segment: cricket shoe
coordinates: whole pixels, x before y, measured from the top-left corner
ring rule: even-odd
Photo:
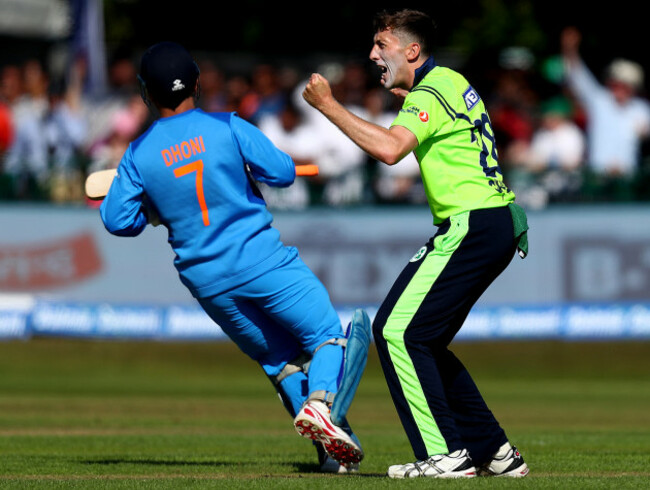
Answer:
[[[525,476],[529,473],[529,469],[516,447],[510,445],[510,443],[505,443],[493,457],[493,460],[483,465],[479,468],[479,476],[499,476],[520,478]]]
[[[422,477],[441,478],[471,478],[477,475],[476,469],[466,449],[458,450],[446,455],[435,455],[423,461],[418,461],[401,465],[393,465],[388,468],[387,475],[391,478],[401,479]]]
[[[320,442],[329,456],[343,465],[348,466],[358,463],[363,459],[364,455],[363,451],[359,445],[341,428],[332,423],[330,417],[330,410],[323,402],[312,400],[305,404],[294,420],[294,426],[299,434],[304,437]]]
[[[340,463],[328,455],[327,454],[324,460],[320,466],[320,470],[322,473],[345,474],[358,473],[359,469],[359,463],[351,463],[347,465]]]
[[[320,467],[320,472],[324,473],[341,474],[345,474],[358,473],[359,469],[359,463],[350,464],[346,466],[340,463],[329,456],[320,442],[314,440],[313,442],[317,452],[318,460]]]

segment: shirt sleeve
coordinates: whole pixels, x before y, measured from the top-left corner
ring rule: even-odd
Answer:
[[[582,60],[575,60],[573,61],[565,61],[564,65],[566,81],[576,97],[584,103],[598,95],[603,89],[593,74],[587,67]]]
[[[296,175],[295,164],[290,156],[276,147],[257,127],[234,114],[231,120],[231,126],[236,143],[245,162],[248,166],[254,179],[273,187],[286,187],[294,182]]]
[[[100,207],[100,214],[105,227],[111,234],[122,236],[137,236],[143,231],[147,224],[146,208],[143,204],[144,193],[142,180],[133,162],[133,157],[130,145],[118,166],[116,175],[107,194]]]
[[[403,126],[414,134],[420,144],[436,132],[435,119],[432,114],[431,101],[432,96],[428,92],[422,91],[408,93],[401,108],[391,126]]]

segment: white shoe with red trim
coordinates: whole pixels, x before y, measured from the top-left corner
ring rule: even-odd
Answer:
[[[343,465],[350,466],[360,462],[364,456],[363,450],[342,428],[333,424],[330,418],[330,411],[326,404],[320,401],[312,400],[305,404],[294,420],[294,426],[299,434],[304,437],[320,442],[330,457],[334,459]]]

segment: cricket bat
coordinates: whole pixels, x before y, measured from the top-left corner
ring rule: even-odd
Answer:
[[[106,196],[114,178],[117,173],[117,169],[108,169],[104,170],[96,171],[88,175],[85,182],[85,193],[88,198],[92,200],[101,200]],[[319,172],[318,166],[313,164],[309,165],[296,165],[296,176],[316,176]]]
[[[92,172],[87,177],[85,183],[85,193],[88,198],[92,200],[101,200],[106,196],[114,178],[117,173],[117,169],[113,168],[114,169],[109,169]]]

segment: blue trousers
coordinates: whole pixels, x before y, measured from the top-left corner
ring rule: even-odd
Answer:
[[[310,393],[320,390],[336,393],[343,362],[343,349],[340,345],[322,344],[331,339],[345,337],[338,315],[331,303],[328,292],[320,281],[300,258],[294,248],[289,246],[290,252],[286,260],[276,268],[264,271],[258,278],[236,288],[211,297],[199,299],[199,303],[205,311],[240,349],[252,359],[258,362],[270,378],[276,377],[288,363],[302,354],[312,357],[308,374],[296,373],[286,378],[278,388],[288,411],[295,416]]]

